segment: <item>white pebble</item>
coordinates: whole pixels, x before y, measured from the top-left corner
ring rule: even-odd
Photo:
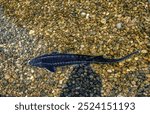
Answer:
[[[86,14],[86,19],[89,19],[89,14]]]
[[[36,32],[34,30],[30,30],[29,33],[31,35],[32,35]]]
[[[86,13],[85,12],[81,12],[81,16],[86,16]]]
[[[31,73],[34,73],[34,70],[31,70]]]
[[[84,45],[81,45],[81,48],[84,48]]]
[[[116,27],[119,29],[123,28],[122,27],[122,23],[117,23]]]
[[[107,72],[111,73],[113,71],[110,69],[108,69]]]

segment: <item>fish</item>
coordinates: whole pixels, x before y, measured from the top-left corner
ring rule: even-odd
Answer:
[[[29,65],[42,68],[46,68],[48,70],[52,72],[55,72],[57,67],[69,65],[82,65],[99,64],[106,64],[120,62],[126,59],[127,59],[133,55],[139,53],[139,51],[134,51],[136,52],[132,52],[132,53],[125,56],[121,58],[115,59],[106,58],[101,55],[99,56],[82,55],[78,54],[62,53],[57,52],[53,52],[49,54],[45,54],[34,58],[28,61]]]

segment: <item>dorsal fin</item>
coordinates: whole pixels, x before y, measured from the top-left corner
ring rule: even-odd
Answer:
[[[37,58],[46,57],[47,56],[59,54],[58,52],[53,52],[48,54],[44,54],[42,55],[37,57]]]

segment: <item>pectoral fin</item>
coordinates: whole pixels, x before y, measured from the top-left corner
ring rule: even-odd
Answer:
[[[47,67],[45,67],[46,69],[52,72],[55,72],[56,70],[56,68],[51,66]]]

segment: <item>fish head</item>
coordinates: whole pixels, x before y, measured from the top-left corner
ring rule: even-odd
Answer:
[[[29,60],[28,64],[29,62],[29,65],[38,67],[42,67],[42,62],[40,58],[36,58]]]
[[[44,60],[46,59],[44,58],[43,60],[43,57],[38,57],[36,58],[35,58],[31,60],[29,60],[28,64],[32,66],[43,68],[45,68],[50,71],[53,72],[57,71],[56,70],[56,67],[48,65],[44,65],[46,64]]]

